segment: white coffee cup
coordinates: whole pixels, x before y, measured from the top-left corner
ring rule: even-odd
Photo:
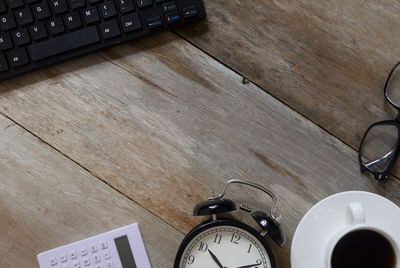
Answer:
[[[291,253],[291,264],[292,268],[332,268],[332,256],[339,242],[348,235],[364,230],[373,232],[384,238],[391,246],[395,261],[392,267],[396,268],[400,268],[400,208],[392,202],[381,196],[372,193],[357,191],[338,193],[321,201],[308,211],[299,224],[293,238]]]
[[[399,250],[392,237],[383,230],[378,226],[371,226],[366,223],[366,217],[364,209],[362,204],[357,202],[349,203],[346,210],[346,225],[335,234],[333,236],[329,242],[327,247],[325,261],[325,267],[332,268],[331,262],[333,253],[336,246],[341,239],[348,234],[356,231],[365,230],[372,231],[379,234],[385,238],[390,244],[394,252],[395,257],[394,266],[390,267],[390,268],[399,266],[398,259],[399,261]]]

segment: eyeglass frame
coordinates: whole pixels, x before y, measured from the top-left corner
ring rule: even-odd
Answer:
[[[358,158],[360,166],[360,171],[363,172],[368,171],[373,174],[376,180],[381,181],[387,181],[388,177],[392,170],[399,155],[400,151],[400,106],[396,104],[389,98],[388,93],[388,89],[391,78],[394,73],[400,65],[400,60],[392,68],[386,80],[384,88],[384,95],[386,99],[397,111],[397,117],[393,120],[389,120],[379,121],[369,126],[365,132],[361,141],[359,148],[358,154]],[[392,151],[381,157],[377,159],[370,162],[369,164],[376,163],[393,154],[393,156],[389,164],[386,169],[381,172],[372,169],[366,164],[363,163],[361,154],[363,145],[369,131],[374,127],[379,125],[392,125],[397,127],[398,134],[397,137],[397,141]]]

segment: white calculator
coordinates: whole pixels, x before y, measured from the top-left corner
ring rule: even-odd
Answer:
[[[151,268],[139,229],[138,224],[132,224],[127,226],[123,227],[60,247],[38,254],[37,256],[40,268]]]

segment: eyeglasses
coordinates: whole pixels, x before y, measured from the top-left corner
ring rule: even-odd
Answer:
[[[360,145],[358,159],[359,157],[360,168],[362,172],[368,171],[373,174],[376,179],[380,181],[386,181],[398,157],[400,149],[400,67],[399,69],[400,62],[397,62],[390,72],[385,83],[384,90],[384,95],[387,101],[397,110],[398,114],[394,120],[381,121],[373,124],[368,128],[363,137]]]

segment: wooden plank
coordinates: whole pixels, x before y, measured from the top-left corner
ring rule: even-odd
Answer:
[[[383,98],[383,87],[385,79],[390,69],[399,58],[400,34],[399,19],[400,3],[394,0],[338,1],[303,0],[298,1],[252,0],[205,0],[208,16],[206,20],[198,24],[188,26],[178,32],[191,42],[217,59],[243,75],[286,104],[356,149],[366,128],[373,122],[394,118],[396,113]],[[395,173],[400,176],[400,169]]]
[[[172,267],[175,249],[183,236],[179,232],[91,175],[86,171],[9,120],[0,115],[0,267],[37,267],[36,254],[47,250],[125,225],[135,222],[139,222],[141,230],[153,267]]]
[[[386,184],[378,184],[373,179],[362,176],[359,172],[355,151],[266,93],[254,84],[242,84],[242,77],[217,62],[183,40],[170,33],[163,34],[110,49],[100,55],[108,60],[92,55],[52,67],[21,78],[7,81],[2,84],[3,91],[0,95],[0,111],[22,125],[114,187],[119,190],[181,231],[186,232],[201,220],[191,217],[191,210],[196,203],[205,199],[210,190],[220,190],[227,178],[250,179],[270,187],[276,192],[279,198],[279,213],[284,216],[283,225],[288,234],[289,244],[282,250],[275,250],[280,267],[289,267],[289,246],[292,235],[300,219],[313,204],[331,194],[348,190],[366,190],[378,193],[400,204],[400,182],[392,180]],[[268,209],[269,205],[262,202],[268,200],[253,192],[242,189],[233,192],[230,197],[255,207]]]

